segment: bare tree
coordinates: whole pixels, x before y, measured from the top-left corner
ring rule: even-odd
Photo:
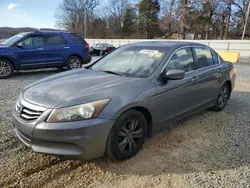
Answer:
[[[108,14],[109,12],[108,19],[108,25],[109,33],[112,35],[121,37],[121,33],[122,29],[123,20],[125,12],[129,5],[129,1],[127,0],[109,0],[108,2],[107,9],[106,7]]]
[[[182,14],[181,18],[180,27],[180,33],[183,40],[185,37],[185,30],[187,19],[187,17],[189,13],[189,9],[188,4],[189,6],[189,1],[187,0],[181,0],[181,11],[182,9],[181,13],[182,11],[181,16]]]
[[[84,36],[87,37],[87,26],[89,22],[90,24],[93,17],[93,15],[94,9],[99,5],[99,1],[97,0],[63,0],[63,2],[58,6],[56,14],[56,18],[57,22],[56,23],[57,27],[66,29],[75,32],[84,33]],[[89,29],[93,29],[91,26]]]

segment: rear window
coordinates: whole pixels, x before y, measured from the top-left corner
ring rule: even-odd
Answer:
[[[66,42],[61,36],[57,35],[53,35],[49,36],[46,36],[45,39],[45,44],[48,45],[62,45],[66,44]]]
[[[81,37],[77,35],[72,35],[69,37],[74,43],[81,44],[85,44],[86,43],[84,39]]]
[[[194,48],[194,50],[196,54],[199,64],[199,67],[202,68],[210,66],[215,64],[212,54],[210,50],[205,48]]]

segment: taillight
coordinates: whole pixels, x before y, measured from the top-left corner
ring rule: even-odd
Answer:
[[[88,51],[89,53],[90,51],[90,47],[87,43],[85,46],[85,47]]]

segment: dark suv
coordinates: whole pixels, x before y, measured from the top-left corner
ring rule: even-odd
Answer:
[[[89,45],[85,40],[75,33],[61,32],[35,31],[37,32],[33,32],[21,33],[14,36],[1,43],[0,48],[0,78],[7,78],[11,76],[15,70],[44,68],[55,67],[66,67],[69,69],[74,69],[81,68],[83,64],[91,62],[91,57],[89,51]]]

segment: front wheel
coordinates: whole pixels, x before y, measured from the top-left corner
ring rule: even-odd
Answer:
[[[103,56],[105,53],[102,49],[100,52],[100,56]]]
[[[82,63],[83,63],[81,59],[79,57],[75,56],[71,56],[68,60],[67,64],[67,68],[70,70],[75,69],[82,68]]]
[[[106,153],[112,158],[118,160],[125,160],[130,158],[136,154],[141,148],[146,138],[147,132],[147,121],[143,114],[140,112],[136,110],[130,110],[121,115],[116,121],[110,133],[108,138],[107,145]]]
[[[216,100],[216,104],[215,105],[212,109],[215,111],[220,111],[224,109],[230,96],[230,89],[228,84],[226,82],[221,88],[218,96]]]
[[[11,62],[7,60],[3,59],[0,59],[0,79],[3,79],[11,77],[11,76],[14,72],[14,68]]]

